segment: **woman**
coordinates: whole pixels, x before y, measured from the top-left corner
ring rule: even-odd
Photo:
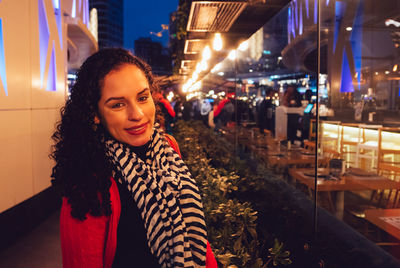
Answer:
[[[155,122],[155,106],[151,94],[157,89],[149,66],[124,49],[106,49],[98,52],[87,59],[80,68],[69,99],[61,113],[62,118],[53,137],[55,144],[52,156],[56,163],[52,173],[52,183],[59,188],[64,196],[60,219],[61,241],[64,267],[216,267],[216,262],[206,238],[206,230],[199,191],[187,168],[180,158],[178,146],[171,136],[164,135]]]

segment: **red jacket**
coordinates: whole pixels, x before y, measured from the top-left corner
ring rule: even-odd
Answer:
[[[71,216],[71,207],[66,198],[63,199],[60,218],[60,234],[62,251],[63,265],[64,268],[108,268],[112,267],[116,249],[117,239],[117,230],[121,209],[121,203],[118,188],[114,179],[110,179],[112,183],[110,188],[111,216],[104,216],[96,217],[88,214],[86,220],[82,221],[76,219]],[[206,268],[217,268],[217,263],[208,242],[207,241]],[[180,154],[177,144],[173,137],[169,136],[167,139],[173,148]]]

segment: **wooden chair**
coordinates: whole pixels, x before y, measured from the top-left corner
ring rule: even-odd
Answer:
[[[378,204],[382,207],[387,208],[398,208],[399,206],[400,193],[400,189],[392,189],[390,190],[381,190],[377,195],[378,200]],[[395,181],[400,182],[400,167],[388,164],[383,164],[382,162],[379,166],[379,175],[384,176],[390,179]]]
[[[340,151],[341,158],[345,160],[346,166],[347,167],[348,167],[355,164],[356,147],[359,141],[358,140],[358,128],[359,124],[349,123],[342,123],[341,129],[340,144]]]
[[[358,142],[356,148],[356,167],[359,167],[363,169],[370,170],[377,170],[378,157],[379,151],[379,142],[381,138],[381,131],[382,125],[372,125],[360,124],[358,133]]]
[[[340,158],[340,154],[338,151],[328,148],[326,148],[322,150],[321,157],[318,162],[319,166],[320,167],[324,167],[328,168],[329,166],[329,161],[332,159],[338,159]]]
[[[393,209],[400,208],[400,189],[393,189],[389,190],[382,190],[373,192],[374,196],[373,196],[377,201],[379,209],[380,210],[374,209],[371,211],[381,211],[385,209]],[[379,166],[379,174],[395,181],[400,182],[400,167],[385,163],[381,163],[377,166]],[[382,240],[382,234],[380,226],[375,226],[377,240],[376,245],[388,247],[393,246],[398,247],[400,244],[398,240],[397,241],[392,238],[384,236]],[[366,230],[368,230],[368,225],[366,225]],[[383,229],[384,231],[388,231],[384,228]]]
[[[388,164],[394,166],[400,166],[400,128],[394,128],[384,127],[380,129],[379,137],[378,158],[378,162],[377,167],[379,173],[380,165]],[[390,161],[387,160],[390,159]]]
[[[330,149],[334,151],[339,152],[340,150],[340,142],[341,126],[341,122],[339,121],[322,121],[320,125],[320,143],[319,147],[320,147],[322,152],[326,149]]]
[[[303,142],[304,146],[305,149],[311,152],[315,152],[316,146],[316,128],[318,127],[317,124],[316,119],[311,119],[310,121],[309,134],[309,138]]]

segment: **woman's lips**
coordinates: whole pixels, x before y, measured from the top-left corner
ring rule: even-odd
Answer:
[[[139,135],[145,133],[147,129],[148,123],[147,123],[137,126],[126,129],[125,130],[129,133],[127,134],[134,135]]]

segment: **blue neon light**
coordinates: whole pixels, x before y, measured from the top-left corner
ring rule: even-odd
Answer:
[[[340,92],[354,92],[354,88],[353,84],[352,77],[346,51],[345,49],[343,52],[342,68],[341,81]]]
[[[309,0],[306,0],[306,10],[307,18],[309,18]]]
[[[350,37],[350,41],[352,49],[355,68],[355,72],[359,73],[358,74],[357,78],[358,86],[359,91],[361,88],[361,78],[362,56],[362,40],[363,18],[363,6],[362,1],[360,1],[358,6],[357,13],[355,19],[353,23],[352,32]]]
[[[287,25],[288,39],[288,43],[290,43],[291,39],[291,9],[292,8],[288,7],[288,16]]]
[[[53,1],[53,5],[54,9],[59,9],[60,7],[60,0],[53,0],[52,3]]]
[[[296,28],[294,29],[298,29],[298,5],[297,0],[293,0],[295,1],[292,3],[294,3],[293,10],[294,16],[295,26]]]
[[[317,5],[319,1],[318,0],[314,0],[314,24],[318,23],[317,22],[317,15],[318,7]]]
[[[56,85],[57,87],[57,73],[56,69],[55,52],[55,45],[53,40],[53,45],[51,54],[48,77],[46,90],[49,91],[55,91],[57,90]]]
[[[0,17],[0,78],[3,85],[4,91],[5,91],[5,95],[8,96],[7,82],[6,73],[5,57],[3,33],[2,20]]]
[[[76,0],[73,0],[72,5],[71,17],[75,18],[76,16]]]
[[[295,24],[295,20],[294,22],[295,18],[294,13],[295,13],[294,8],[293,6],[293,12],[291,14],[291,31],[294,39],[296,37]]]
[[[84,22],[87,26],[89,29],[89,21],[90,23],[89,14],[89,3],[88,1],[90,0],[85,0],[84,15]]]
[[[59,36],[59,39],[61,50],[63,49],[62,34],[61,14],[60,5],[60,0],[53,0],[53,5],[55,17],[56,22]]]
[[[299,24],[299,35],[302,35],[303,31],[303,16],[302,5],[300,5],[300,16],[299,21],[300,19]]]
[[[43,78],[45,70],[45,66],[47,55],[48,46],[49,40],[49,29],[47,17],[43,0],[38,0],[39,22],[39,38],[40,66],[40,70],[41,88],[43,85]]]

